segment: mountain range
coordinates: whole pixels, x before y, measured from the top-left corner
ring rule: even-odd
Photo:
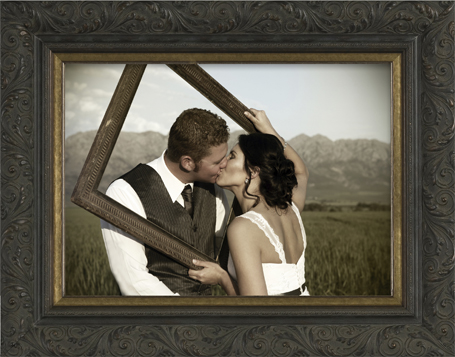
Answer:
[[[368,139],[342,139],[333,141],[322,135],[308,136],[304,134],[300,134],[287,142],[299,153],[305,162],[310,173],[307,194],[307,201],[326,202],[346,202],[350,203],[363,202],[375,202],[388,204],[390,200],[391,178],[391,153],[390,144]],[[109,161],[99,187],[100,192],[104,192],[111,182],[140,163],[146,163],[161,155],[167,145],[167,136],[151,131],[140,133],[122,132],[119,137]],[[69,204],[71,195],[97,131],[88,131],[75,134],[65,139],[64,161],[65,181],[65,203]],[[237,131],[232,133],[228,144],[230,148],[236,144],[238,136],[243,131]]]

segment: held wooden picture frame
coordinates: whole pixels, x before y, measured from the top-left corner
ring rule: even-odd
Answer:
[[[139,239],[146,244],[169,256],[181,264],[192,269],[199,269],[192,263],[193,259],[216,262],[212,258],[200,252],[182,240],[149,221],[137,215],[98,191],[98,187],[126,117],[128,110],[131,105],[145,69],[146,65],[135,65],[131,64],[126,66],[115,91],[75,187],[71,200],[75,203]],[[240,102],[197,64],[170,64],[169,67],[190,83],[202,93],[217,104],[223,111],[249,132],[254,132],[255,128],[242,114],[249,109]],[[63,83],[58,83],[53,87],[59,90],[63,89]],[[55,69],[61,71],[64,69],[59,67]],[[54,120],[61,121],[63,120],[59,117]],[[57,58],[54,63],[55,68],[55,62],[61,62]],[[56,78],[64,77],[57,74]],[[227,255],[225,259],[227,265]]]
[[[118,355],[159,354],[182,355],[273,355],[323,355],[327,354],[410,355],[429,354],[454,355],[454,259],[453,235],[454,195],[453,143],[454,63],[454,2],[260,2],[2,2],[2,349],[2,355],[78,355],[99,354]],[[53,283],[56,270],[55,251],[60,248],[53,236],[61,226],[61,207],[55,198],[62,190],[61,177],[55,176],[63,152],[55,149],[56,133],[62,130],[52,119],[61,106],[62,97],[51,101],[55,81],[52,60],[54,54],[67,53],[105,54],[112,53],[141,54],[150,53],[281,53],[397,53],[401,55],[402,75],[402,106],[401,151],[402,186],[403,248],[402,261],[403,297],[399,305],[380,305],[373,299],[366,305],[319,304],[320,298],[313,305],[303,306],[295,302],[283,303],[283,298],[235,298],[230,306],[217,300],[175,298],[172,303],[137,299],[118,298],[119,304],[102,297],[54,301],[59,291]],[[260,302],[265,299],[272,302],[272,308]]]

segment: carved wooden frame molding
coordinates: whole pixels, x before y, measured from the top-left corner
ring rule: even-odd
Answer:
[[[454,258],[454,182],[455,178],[454,121],[454,2],[219,2],[2,2],[2,355],[135,355],[144,354],[195,355],[431,355],[454,355],[454,311],[455,307]],[[404,87],[403,170],[407,184],[403,189],[403,198],[407,204],[406,239],[403,246],[407,256],[404,278],[406,285],[406,304],[399,310],[380,306],[358,307],[362,316],[353,316],[353,307],[307,308],[309,313],[304,316],[297,306],[273,307],[271,311],[263,307],[240,306],[222,307],[202,301],[199,305],[167,307],[153,306],[54,306],[51,297],[52,253],[54,248],[50,243],[54,214],[48,193],[54,189],[51,171],[57,152],[52,151],[50,118],[54,109],[48,99],[52,90],[50,60],[52,53],[63,52],[134,53],[157,52],[284,52],[398,52],[403,55]]]

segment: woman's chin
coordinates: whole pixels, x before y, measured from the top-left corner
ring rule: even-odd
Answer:
[[[226,188],[226,186],[222,177],[218,176],[216,180],[216,184],[220,187],[222,188]]]

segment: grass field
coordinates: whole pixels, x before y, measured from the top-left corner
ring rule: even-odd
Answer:
[[[309,290],[312,295],[391,295],[391,267],[390,212],[353,212],[303,212],[302,217],[307,236],[307,244],[305,268]]]
[[[103,239],[101,233],[99,218],[93,215],[84,209],[76,207],[65,208],[65,295],[121,295],[110,269]]]
[[[311,295],[390,295],[391,255],[390,228],[390,212],[372,212],[366,211],[354,212],[315,212],[305,211],[302,215],[307,235],[306,268],[306,279]],[[80,208],[74,207],[65,209],[65,295],[119,295],[119,290],[111,273],[100,229],[99,218]]]

